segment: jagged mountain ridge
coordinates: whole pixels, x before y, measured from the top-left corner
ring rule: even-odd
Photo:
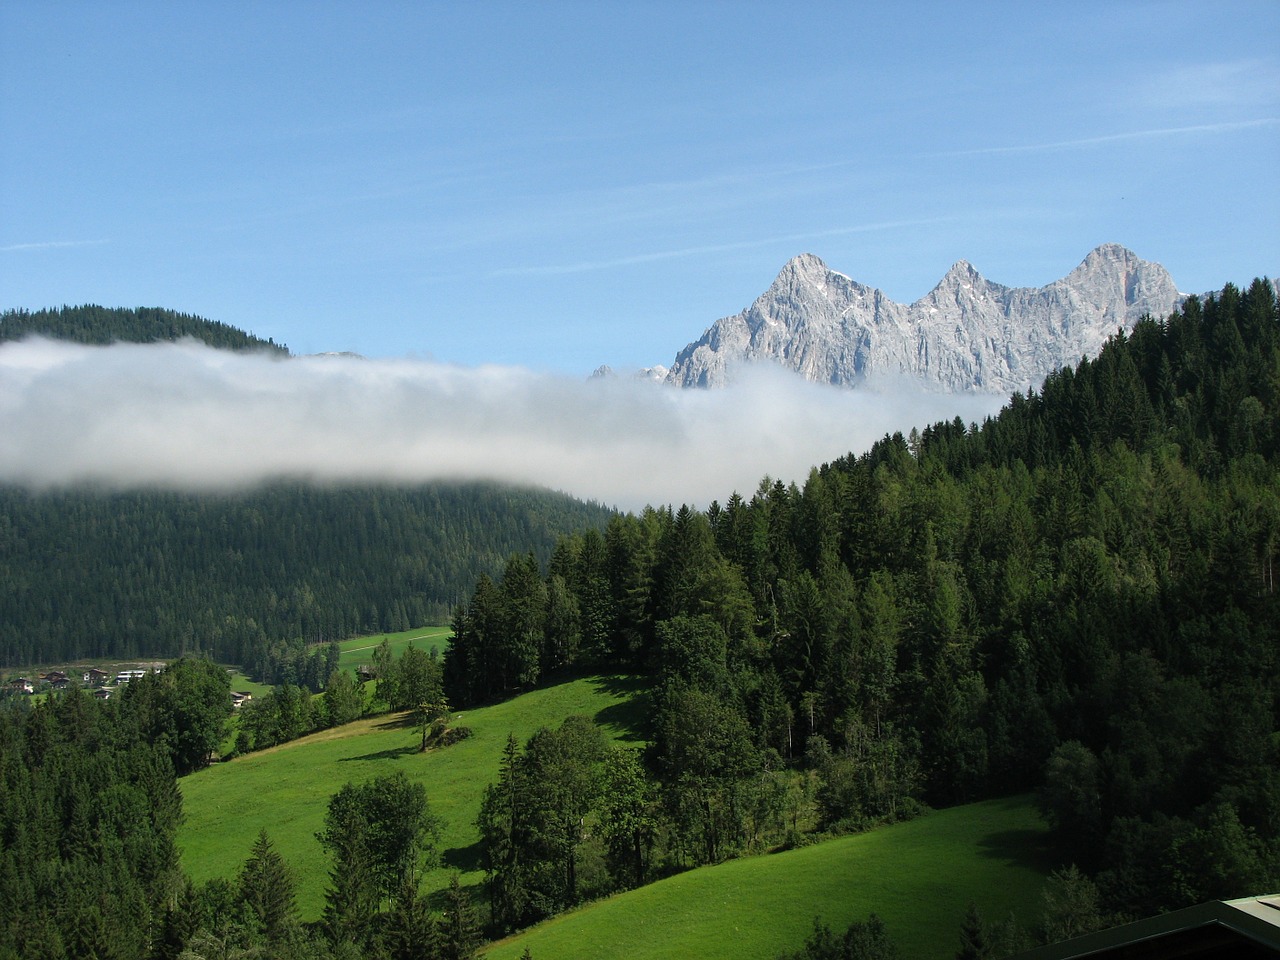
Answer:
[[[966,261],[957,262],[927,295],[907,306],[893,301],[880,291],[834,271],[813,254],[801,254],[787,263],[769,289],[742,313],[716,321],[699,340],[686,346],[675,358],[665,381],[679,386],[718,387],[727,384],[739,364],[769,360],[815,381],[854,387],[878,376],[908,375],[942,391],[1013,392],[1037,385],[1052,371],[1096,353],[1118,327],[1128,329],[1145,314],[1164,318],[1184,300],[1164,267],[1141,259],[1119,244],[1097,246],[1068,276],[1040,288],[1011,288],[986,280]]]

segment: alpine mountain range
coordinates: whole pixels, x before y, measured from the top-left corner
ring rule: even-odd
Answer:
[[[926,296],[908,305],[897,303],[880,291],[833,270],[814,254],[801,254],[787,263],[769,288],[745,311],[716,321],[701,338],[682,349],[665,375],[665,382],[682,387],[721,387],[732,381],[735,369],[746,363],[772,362],[814,381],[849,387],[874,383],[879,379],[905,376],[941,392],[1009,393],[1037,385],[1051,372],[1095,354],[1117,329],[1130,329],[1143,315],[1165,318],[1185,300],[1162,265],[1143,260],[1119,244],[1104,244],[1091,251],[1077,268],[1063,278],[1040,288],[1011,288],[985,279],[967,260],[956,263]],[[656,367],[647,373],[657,379],[663,372]]]

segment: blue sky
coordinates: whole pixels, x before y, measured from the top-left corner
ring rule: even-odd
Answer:
[[[1280,272],[1280,7],[1274,2],[982,4],[732,3],[91,3],[9,0],[0,7],[0,308],[76,303],[164,306],[241,326],[301,352],[351,350],[373,357],[418,357],[471,366],[492,362],[563,374],[664,363],[715,320],[749,305],[788,258],[803,251],[905,303],[924,295],[956,259],[967,259],[992,281],[1037,286],[1066,275],[1096,244],[1115,241],[1167,266],[1182,290],[1199,291]]]

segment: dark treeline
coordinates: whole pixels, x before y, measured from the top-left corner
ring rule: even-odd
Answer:
[[[329,673],[307,659],[306,645],[443,621],[479,574],[498,571],[512,550],[531,548],[544,559],[563,531],[602,524],[610,511],[556,493],[486,484],[433,484],[410,488],[325,488],[283,483],[243,493],[198,495],[155,491],[103,492],[77,490],[36,493],[12,487],[0,489],[0,664],[15,666],[87,658],[169,657],[196,651],[239,665],[269,683],[322,684]]]
[[[83,305],[33,311],[12,309],[0,313],[0,343],[36,335],[87,344],[107,344],[115,342],[149,343],[193,338],[216,348],[236,350],[262,350],[288,355],[287,347],[275,344],[271,339],[263,340],[227,324],[161,308],[108,308],[96,305]]]
[[[600,831],[571,852],[568,838],[537,856],[517,838],[552,838],[536,789],[517,804],[537,743],[509,751],[485,823],[495,928],[517,927],[581,898],[583,863],[594,843],[601,866],[591,893],[644,881],[667,867],[710,862],[795,837],[809,809],[820,829],[846,829],[919,809],[1036,789],[1063,854],[1106,914],[1140,916],[1204,900],[1255,893],[1280,886],[1280,595],[1275,588],[1280,532],[1280,326],[1274,288],[1257,280],[1245,292],[1232,287],[1113,338],[1097,358],[1062,371],[982,424],[942,423],[813,470],[802,488],[766,480],[749,500],[736,495],[706,511],[651,509],[560,540],[543,574],[534,556],[515,555],[500,578],[481,577],[454,619],[456,637],[443,662],[446,693],[457,706],[505,696],[570,670],[635,668],[655,681],[643,785],[631,785],[632,845],[600,850]],[[607,760],[585,735],[561,736],[551,779]],[[587,808],[561,809],[564,823],[608,822],[605,794],[585,792]]]

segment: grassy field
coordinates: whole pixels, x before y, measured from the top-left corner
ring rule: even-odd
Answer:
[[[180,781],[186,819],[177,836],[184,868],[197,884],[214,877],[232,877],[239,871],[259,830],[264,828],[297,876],[300,913],[304,921],[319,917],[329,865],[315,835],[321,829],[329,797],[348,781],[358,782],[398,770],[425,784],[433,812],[444,821],[442,867],[427,878],[427,890],[442,889],[453,871],[461,871],[464,887],[482,881],[474,823],[484,788],[497,778],[500,754],[510,732],[523,744],[540,726],[553,726],[572,713],[594,717],[615,739],[638,739],[637,725],[645,710],[641,682],[625,676],[573,680],[530,693],[513,700],[459,714],[453,724],[471,727],[474,737],[437,752],[417,753],[418,734],[402,714],[370,718],[211,767]]]
[[[629,893],[618,895],[561,916],[491,947],[485,960],[516,960],[527,947],[536,960],[592,960],[691,957],[709,960],[749,957],[770,958],[803,945],[816,914],[840,934],[851,921],[878,913],[904,958],[952,958],[959,947],[959,930],[968,902],[973,899],[988,921],[1003,921],[1013,910],[1024,927],[1033,925],[1040,915],[1039,895],[1049,866],[1043,853],[1044,827],[1028,797],[997,800],[934,812],[912,821],[779,854],[744,859],[681,874]]]
[[[338,668],[345,670],[353,670],[361,664],[372,664],[374,651],[384,638],[388,640],[393,654],[398,658],[412,641],[417,648],[429,652],[434,645],[442,656],[452,635],[452,628],[448,626],[425,626],[406,631],[355,638],[340,642],[341,654]]]
[[[274,687],[249,678],[239,667],[228,667],[227,671],[230,677],[232,691],[245,692],[249,693],[256,697],[263,696],[272,691]]]

